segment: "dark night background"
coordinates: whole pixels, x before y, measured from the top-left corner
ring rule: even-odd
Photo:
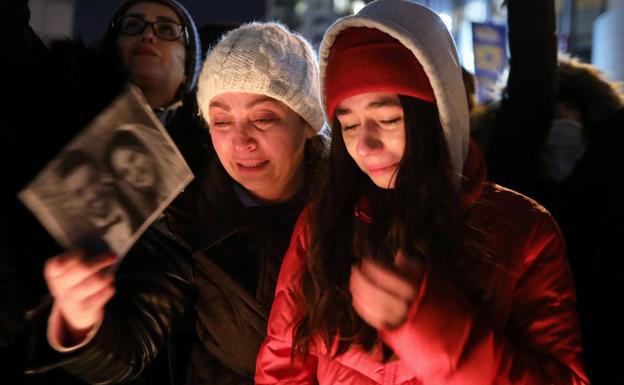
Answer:
[[[188,10],[195,20],[198,28],[210,23],[239,23],[262,19],[265,13],[265,0],[259,0],[179,0]],[[75,4],[74,25],[74,37],[81,38],[88,43],[93,42],[104,34],[110,17],[116,9],[124,0],[101,1],[97,0],[77,0]],[[1,1],[12,1],[10,0],[0,0]]]

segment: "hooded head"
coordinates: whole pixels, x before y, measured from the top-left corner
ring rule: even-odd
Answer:
[[[577,59],[564,54],[559,54],[558,61],[558,75],[559,85],[557,101],[564,108],[576,110],[578,117],[578,123],[583,125],[587,135],[591,140],[596,133],[591,131],[599,127],[619,110],[624,107],[624,96],[618,83],[609,81],[603,73],[593,65],[584,63]]]
[[[269,22],[267,23],[250,23],[228,33],[208,53],[200,75],[197,94],[198,106],[203,117],[210,124],[208,108],[212,99],[219,94],[230,92],[241,92],[265,95],[282,102],[304,119],[316,133],[325,125],[319,97],[318,68],[315,54],[309,43],[299,35],[288,30],[281,24]]]
[[[321,44],[320,51],[321,97],[328,122],[333,122],[335,107],[347,97],[368,92],[386,92],[409,96],[436,104],[450,155],[452,168],[456,176],[453,182],[459,187],[464,163],[468,152],[469,134],[468,107],[458,57],[454,43],[444,23],[434,12],[423,6],[404,0],[379,0],[369,4],[355,15],[340,19],[328,29]]]
[[[185,8],[176,0],[128,0],[120,6],[114,14],[102,41],[103,49],[114,57],[116,62],[122,62],[117,45],[119,34],[119,21],[131,7],[139,3],[152,3],[161,4],[168,7],[174,11],[179,18],[184,30],[182,36],[186,50],[185,63],[185,80],[178,91],[177,98],[181,98],[193,90],[197,82],[201,60],[201,54],[199,34],[195,24],[191,16]]]

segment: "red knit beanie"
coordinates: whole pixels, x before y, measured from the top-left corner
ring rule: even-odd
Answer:
[[[329,119],[333,119],[336,107],[346,98],[363,93],[374,92],[385,92],[410,96],[435,104],[434,93],[427,76],[412,52],[396,39],[378,29],[362,27],[352,27],[346,29],[339,34],[330,51],[325,72],[325,98],[327,115]]]

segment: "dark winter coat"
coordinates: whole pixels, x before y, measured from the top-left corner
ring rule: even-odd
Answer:
[[[0,13],[5,20],[0,25],[0,38],[3,49],[0,71],[3,75],[3,92],[5,97],[0,108],[0,171],[2,175],[2,188],[0,192],[0,359],[4,382],[11,383],[62,383],[54,374],[28,380],[22,378],[25,357],[23,353],[27,344],[22,338],[25,325],[24,313],[36,305],[47,291],[42,275],[44,259],[62,252],[60,247],[18,199],[16,195],[57,153],[122,91],[126,83],[125,77],[110,53],[73,41],[56,42],[49,46],[43,43],[29,25],[30,15],[27,0],[0,1]],[[189,95],[187,101],[171,115],[166,124],[169,132],[194,171],[199,163],[203,166],[205,152],[200,139],[206,131],[196,115],[194,95]]]
[[[26,1],[5,1],[0,3],[0,13],[6,21],[0,25],[3,52],[0,68],[3,78],[3,93],[5,97],[0,110],[0,171],[3,180],[0,192],[0,342],[0,359],[3,376],[7,383],[23,384],[22,374],[24,363],[23,349],[24,343],[20,338],[24,325],[24,313],[35,305],[47,290],[42,275],[44,258],[60,253],[61,249],[17,198],[17,194],[56,153],[96,115],[111,102],[124,85],[124,77],[101,54],[80,44],[63,42],[50,47],[45,46],[28,25],[29,13]],[[60,382],[53,373],[46,376],[47,382]]]
[[[61,355],[52,353],[48,362],[53,367],[62,367],[87,382],[112,383],[132,380],[147,369],[141,380],[146,383],[203,384],[252,384],[257,351],[266,334],[266,326],[280,267],[296,220],[308,197],[307,183],[290,202],[271,206],[242,204],[250,199],[244,190],[229,177],[214,156],[197,180],[165,210],[164,218],[150,228],[124,258],[116,277],[117,294],[107,306],[105,318],[94,338],[85,346],[71,353]],[[171,379],[154,378],[150,363],[160,354],[160,363],[171,366]],[[308,146],[306,150],[306,181],[310,180],[321,156]],[[38,368],[46,368],[48,363],[41,361]]]
[[[624,264],[621,240],[624,235],[624,202],[621,191],[624,180],[624,170],[622,166],[621,153],[624,146],[624,107],[600,123],[586,128],[592,131],[594,138],[588,145],[586,152],[569,177],[560,184],[553,212],[561,226],[568,246],[568,253],[577,288],[579,313],[582,325],[585,364],[590,381],[596,385],[624,383],[624,376],[621,370],[617,370],[621,356],[612,352],[624,343],[624,337],[620,330],[624,317],[613,307],[619,300],[624,279]]]

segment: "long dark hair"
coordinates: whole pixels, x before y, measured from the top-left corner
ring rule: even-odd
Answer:
[[[124,179],[118,173],[112,162],[112,156],[114,151],[118,148],[127,148],[142,153],[154,160],[154,156],[145,143],[133,132],[127,130],[123,130],[117,132],[110,140],[105,150],[104,155],[105,163],[109,171],[118,180]],[[154,210],[158,203],[159,191],[159,186],[163,179],[158,169],[155,173],[156,177],[155,185],[148,188],[139,188],[128,183],[126,185],[138,194],[135,198],[140,198],[142,204],[148,205],[146,211]],[[123,190],[127,194],[131,193],[126,189]],[[134,204],[138,205],[139,201]]]
[[[360,263],[365,256],[381,264],[392,265],[396,251],[402,250],[408,258],[417,259],[436,266],[442,271],[448,271],[459,247],[459,216],[458,193],[452,182],[452,169],[446,142],[435,105],[410,97],[400,96],[404,113],[406,136],[405,151],[401,160],[394,190],[384,190],[375,186],[368,176],[361,171],[347,152],[343,139],[339,122],[335,118],[327,170],[320,173],[316,199],[311,206],[310,221],[310,236],[311,242],[306,269],[302,275],[300,306],[293,334],[294,353],[308,353],[317,341],[322,342],[330,352],[336,336],[340,337],[335,355],[343,354],[354,344],[370,352],[379,342],[376,330],[364,322],[352,308],[348,287],[351,267]],[[373,219],[371,223],[354,218],[354,209],[363,196],[368,203]]]

